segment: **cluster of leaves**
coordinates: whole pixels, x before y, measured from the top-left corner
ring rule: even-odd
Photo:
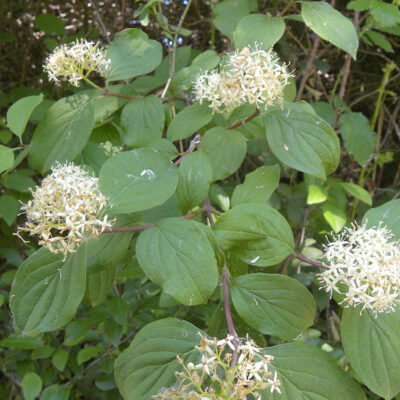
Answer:
[[[400,392],[400,311],[375,317],[372,312],[341,308],[329,303],[329,295],[319,290],[318,268],[289,257],[321,258],[321,253],[313,237],[323,243],[323,235],[332,230],[338,232],[356,216],[371,227],[382,221],[399,239],[400,200],[393,200],[364,212],[374,202],[370,192],[363,188],[366,176],[374,177],[380,158],[374,155],[379,139],[373,130],[386,97],[395,95],[385,89],[394,65],[387,63],[371,122],[362,113],[353,111],[333,89],[329,102],[297,102],[295,81],[286,88],[284,104],[258,113],[255,106],[244,105],[226,114],[214,114],[207,104],[193,102],[192,86],[199,73],[217,68],[224,56],[211,49],[202,52],[189,46],[173,47],[164,58],[161,44],[137,28],[120,31],[105,53],[111,61],[104,88],[69,88],[59,100],[45,92],[19,99],[7,111],[7,127],[14,136],[0,146],[2,239],[0,253],[8,263],[0,282],[2,371],[9,381],[0,388],[2,397],[54,400],[79,398],[150,399],[162,388],[174,385],[180,366],[177,355],[186,362],[198,362],[195,347],[201,341],[198,333],[223,338],[228,331],[220,282],[225,267],[229,270],[233,320],[239,335],[249,334],[274,357],[271,370],[279,372],[281,394],[264,391],[262,399],[294,399],[310,396],[328,400],[377,398],[391,399]],[[367,14],[359,30],[341,13],[325,2],[302,2],[295,14],[274,11],[274,18],[259,12],[256,0],[224,0],[211,5],[212,31],[228,37],[228,51],[258,44],[266,50],[275,44],[285,50],[287,24],[293,20],[356,59],[360,38],[389,52],[393,50],[385,34],[398,35],[400,18],[397,6],[373,0],[350,1],[348,9]],[[116,219],[114,231],[88,241],[66,259],[45,249],[23,245],[14,238],[20,203],[30,200],[30,190],[57,162],[74,161],[99,178],[100,189],[111,205],[106,212]],[[144,20],[156,17],[172,39],[188,31],[168,24],[161,12],[161,0],[144,3],[139,12]],[[335,129],[339,129],[344,155],[362,169],[358,184],[332,175],[339,165],[342,146]],[[44,31],[62,33],[59,23],[50,15],[37,18]]]

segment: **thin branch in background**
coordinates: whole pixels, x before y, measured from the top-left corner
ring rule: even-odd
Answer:
[[[170,66],[169,77],[161,97],[165,97],[171,82],[171,80],[175,72],[175,61],[176,59],[177,41],[179,33],[191,4],[193,0],[189,0],[184,10],[176,28],[174,36],[173,43],[172,53]]]
[[[347,54],[346,58],[344,71],[343,78],[341,82],[341,84],[339,92],[339,98],[343,100],[346,88],[346,86],[350,70],[351,59],[351,55]],[[359,11],[355,11],[353,22],[355,28],[356,28],[358,23],[359,17]]]
[[[102,30],[108,44],[111,45],[111,42],[108,31],[106,28],[104,23],[98,10],[95,0],[91,0],[93,1],[91,3],[94,10],[94,13],[98,23],[100,26],[101,30]]]
[[[294,254],[293,257],[298,259],[309,264],[317,267],[322,269],[329,270],[330,268],[323,264],[316,261],[310,259],[304,256],[299,254]]]
[[[307,81],[308,77],[310,71],[315,57],[317,52],[317,50],[321,40],[319,36],[317,36],[314,42],[314,44],[311,53],[307,62],[305,70],[301,81],[299,87],[295,100],[296,103],[300,100],[304,90],[306,81]],[[333,8],[336,0],[331,0],[330,4]]]

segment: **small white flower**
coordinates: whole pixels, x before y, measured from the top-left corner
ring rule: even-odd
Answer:
[[[101,210],[105,208],[106,198],[100,192],[97,178],[89,176],[84,170],[72,163],[58,164],[52,168],[52,173],[43,179],[41,186],[37,186],[32,193],[33,198],[20,208],[26,213],[27,219],[25,226],[18,228],[18,237],[20,232],[25,231],[33,235],[39,236],[39,244],[44,246],[54,253],[62,252],[66,258],[67,253],[75,252],[80,243],[88,238],[97,236],[106,229],[111,227],[112,223],[108,219],[107,215],[101,215]]]
[[[370,309],[376,314],[382,312],[392,312],[400,302],[400,242],[393,240],[394,236],[391,231],[381,226],[367,229],[365,226],[359,227],[355,225],[350,228],[346,228],[340,236],[325,246],[325,256],[330,264],[330,269],[319,274],[319,279],[327,292],[337,291],[345,296],[341,303],[346,307],[362,306],[361,312],[365,309]]]
[[[196,99],[202,104],[203,100],[209,102],[214,112],[220,113],[226,111],[230,111],[244,103],[255,104],[258,108],[262,105],[268,107],[276,103],[282,103],[283,99],[283,90],[292,74],[287,72],[287,64],[279,64],[279,59],[271,49],[267,52],[261,49],[256,45],[254,49],[245,48],[228,57],[226,63],[222,65],[220,72],[213,70],[202,74],[198,76],[194,86],[194,91]]]
[[[103,76],[106,71],[111,68],[111,60],[106,58],[104,52],[100,49],[98,44],[84,40],[86,39],[80,39],[66,45],[62,45],[56,48],[47,58],[43,67],[48,74],[49,80],[58,83],[62,79],[67,80],[73,85],[78,87],[83,76],[94,71]]]

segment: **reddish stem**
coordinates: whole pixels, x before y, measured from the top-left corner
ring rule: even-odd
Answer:
[[[230,307],[229,290],[229,270],[225,264],[222,271],[222,279],[221,277],[223,290],[224,305],[225,315],[228,327],[229,333],[235,339],[231,342],[234,346],[234,350],[232,356],[232,367],[236,365],[238,356],[238,344],[239,346],[238,336],[235,329],[233,321]]]
[[[227,128],[225,129],[230,130],[231,130],[241,126],[247,122],[253,119],[259,115],[260,113],[258,109],[253,113],[253,114],[243,120],[233,124]]]
[[[314,266],[327,270],[331,269],[330,268],[321,263],[318,262],[310,259],[306,257],[299,254],[295,254],[294,257],[302,261]]]

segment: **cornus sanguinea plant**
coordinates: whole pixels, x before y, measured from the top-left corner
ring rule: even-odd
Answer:
[[[385,122],[397,119],[385,83],[395,84],[388,65],[381,86],[365,85],[365,99],[378,98],[371,123],[362,114],[350,111],[353,103],[361,111],[355,88],[365,81],[357,56],[358,33],[372,42],[381,29],[373,22],[375,11],[366,10],[359,29],[325,1],[269,2],[223,0],[208,2],[189,0],[185,4],[174,2],[166,10],[159,1],[135,2],[135,11],[123,2],[101,23],[102,8],[92,4],[102,38],[108,42],[106,54],[99,44],[80,39],[56,48],[43,67],[58,88],[17,100],[7,113],[7,126],[16,136],[2,128],[0,134],[1,233],[10,233],[9,238],[0,235],[0,321],[7,317],[6,304],[9,298],[13,324],[1,324],[8,337],[0,341],[2,368],[13,390],[0,398],[103,398],[131,400],[273,400],[366,400],[365,393],[388,400],[398,396],[400,363],[400,315],[399,230],[396,225],[400,207],[400,199],[380,205],[398,186],[398,175],[387,193],[369,181],[382,174],[379,141],[395,146]],[[134,11],[138,28],[113,32],[114,27],[123,26]],[[10,235],[16,222],[21,224],[16,234],[31,241],[28,246]],[[362,219],[375,228],[354,225],[340,233],[345,225]],[[3,258],[19,267],[3,274]],[[322,237],[333,228],[337,235],[327,243]],[[345,96],[349,68],[355,70],[348,80],[353,89]],[[55,16],[47,15],[36,20],[38,27]],[[363,182],[380,194],[373,199]],[[168,46],[162,46],[155,38],[167,37]],[[378,65],[368,77],[377,77],[381,69]],[[378,118],[382,135],[373,133]],[[34,82],[29,71],[21,82]],[[179,46],[179,36],[185,35],[185,46]],[[6,291],[14,276],[10,296]],[[277,52],[292,65],[280,61]]]
[[[283,100],[283,90],[292,74],[287,71],[287,65],[280,63],[278,56],[272,50],[266,51],[260,49],[257,45],[252,49],[247,47],[228,56],[226,62],[221,63],[220,70],[213,70],[199,75],[196,80],[194,87],[195,98],[201,104],[204,102],[208,102],[213,111],[219,113],[232,110],[237,107],[245,103],[254,104],[259,108],[263,106],[266,108],[275,104],[281,104]]]
[[[100,193],[98,182],[98,178],[91,176],[81,168],[71,163],[59,164],[52,168],[51,174],[44,178],[41,185],[32,190],[32,199],[22,206],[21,210],[26,214],[27,221],[24,226],[18,228],[18,236],[22,232],[28,232],[31,236],[39,236],[39,245],[44,246],[54,253],[62,253],[66,257],[68,253],[74,253],[83,240],[98,236],[105,229],[112,225],[104,211],[106,204],[106,197]]]
[[[370,228],[354,225],[345,229],[340,235],[333,238],[329,244],[325,246],[325,257],[328,262],[329,268],[321,273],[318,278],[326,291],[331,293],[335,291],[344,296],[340,303],[345,307],[353,307],[361,305],[361,312],[365,309],[369,309],[375,314],[383,312],[394,312],[396,307],[400,302],[400,241],[394,239],[393,232],[382,226]]]
[[[280,383],[276,371],[272,373],[269,369],[273,357],[263,353],[261,348],[256,345],[249,337],[237,340],[238,359],[236,364],[233,363],[232,353],[235,349],[235,338],[229,334],[224,340],[210,339],[201,335],[201,344],[195,348],[201,354],[200,363],[189,362],[185,365],[183,360],[178,357],[179,363],[183,368],[183,372],[176,372],[178,384],[171,388],[163,390],[153,397],[160,400],[188,400],[195,399],[202,400],[207,399],[222,400],[227,399],[234,400],[261,399],[261,391],[268,389],[270,393],[276,392],[280,393]]]
[[[97,72],[100,76],[104,76],[105,72],[111,67],[111,60],[107,59],[104,52],[99,45],[84,39],[77,39],[75,42],[69,43],[58,47],[49,55],[44,64],[43,68],[47,72],[49,80],[58,84],[62,80],[66,80],[74,86],[79,87],[80,81],[86,77],[92,72]]]

